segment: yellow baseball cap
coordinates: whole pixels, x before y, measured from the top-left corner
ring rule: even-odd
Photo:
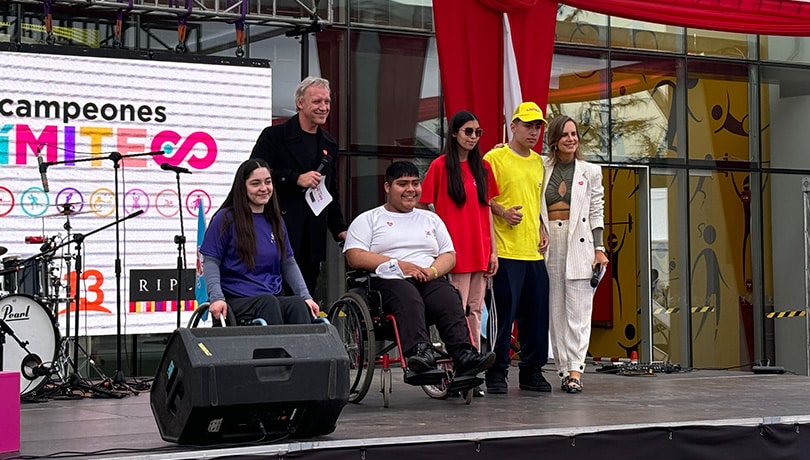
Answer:
[[[513,114],[512,120],[520,119],[521,121],[526,122],[540,121],[546,124],[547,122],[544,117],[543,112],[535,102],[522,102],[515,110]]]

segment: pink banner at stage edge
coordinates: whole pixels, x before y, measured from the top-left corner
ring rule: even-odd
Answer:
[[[17,452],[20,448],[20,395],[19,391],[20,381],[20,374],[16,372],[1,371],[0,374],[0,434],[0,453]]]

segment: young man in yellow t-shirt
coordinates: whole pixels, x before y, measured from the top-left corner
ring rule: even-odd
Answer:
[[[515,109],[510,127],[513,137],[508,144],[490,151],[484,157],[492,167],[500,192],[490,203],[494,219],[496,240],[499,259],[499,269],[494,278],[493,288],[498,324],[498,331],[494,347],[496,362],[486,373],[487,392],[491,394],[506,394],[511,331],[514,319],[518,321],[520,347],[519,386],[522,390],[550,392],[551,386],[542,375],[542,367],[548,359],[549,310],[548,306],[549,282],[543,255],[548,244],[540,219],[541,194],[544,172],[542,158],[533,148],[541,138],[543,126],[546,122],[541,109],[534,102],[524,102]]]

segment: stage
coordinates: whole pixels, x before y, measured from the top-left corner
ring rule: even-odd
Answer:
[[[553,393],[531,393],[517,389],[517,369],[512,368],[513,381],[507,394],[475,398],[469,407],[460,397],[433,401],[419,388],[403,384],[400,370],[394,369],[394,384],[390,407],[385,409],[379,389],[379,370],[368,396],[359,404],[348,404],[343,411],[334,434],[304,441],[281,440],[271,443],[200,447],[178,446],[161,440],[150,409],[148,392],[117,399],[86,398],[75,400],[54,399],[21,405],[21,452],[0,457],[43,456],[70,451],[83,458],[95,452],[108,451],[92,458],[135,458],[148,459],[281,457],[312,459],[351,459],[452,458],[475,454],[474,458],[561,458],[577,454],[583,458],[643,458],[668,459],[721,458],[748,459],[810,457],[810,377],[791,375],[755,375],[749,372],[696,370],[690,372],[633,376],[597,373],[590,365],[584,379],[584,393],[572,395],[561,392],[556,384]],[[556,382],[554,372],[546,371],[547,380]]]

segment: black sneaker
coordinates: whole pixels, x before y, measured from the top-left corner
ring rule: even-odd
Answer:
[[[522,366],[519,371],[519,388],[522,390],[541,392],[551,392],[552,390],[550,383],[543,376],[542,368],[531,366]]]
[[[486,385],[488,394],[506,394],[508,389],[507,378],[507,372],[502,370],[497,370],[489,369],[486,374]]]
[[[436,369],[436,364],[434,356],[429,344],[425,343],[419,343],[414,347],[415,351],[413,355],[407,358],[407,366],[409,370],[416,373],[420,373],[435,369]]]
[[[459,357],[455,360],[454,367],[454,373],[455,377],[474,376],[488,369],[494,364],[495,356],[493,352],[480,353],[470,348],[459,353]]]

